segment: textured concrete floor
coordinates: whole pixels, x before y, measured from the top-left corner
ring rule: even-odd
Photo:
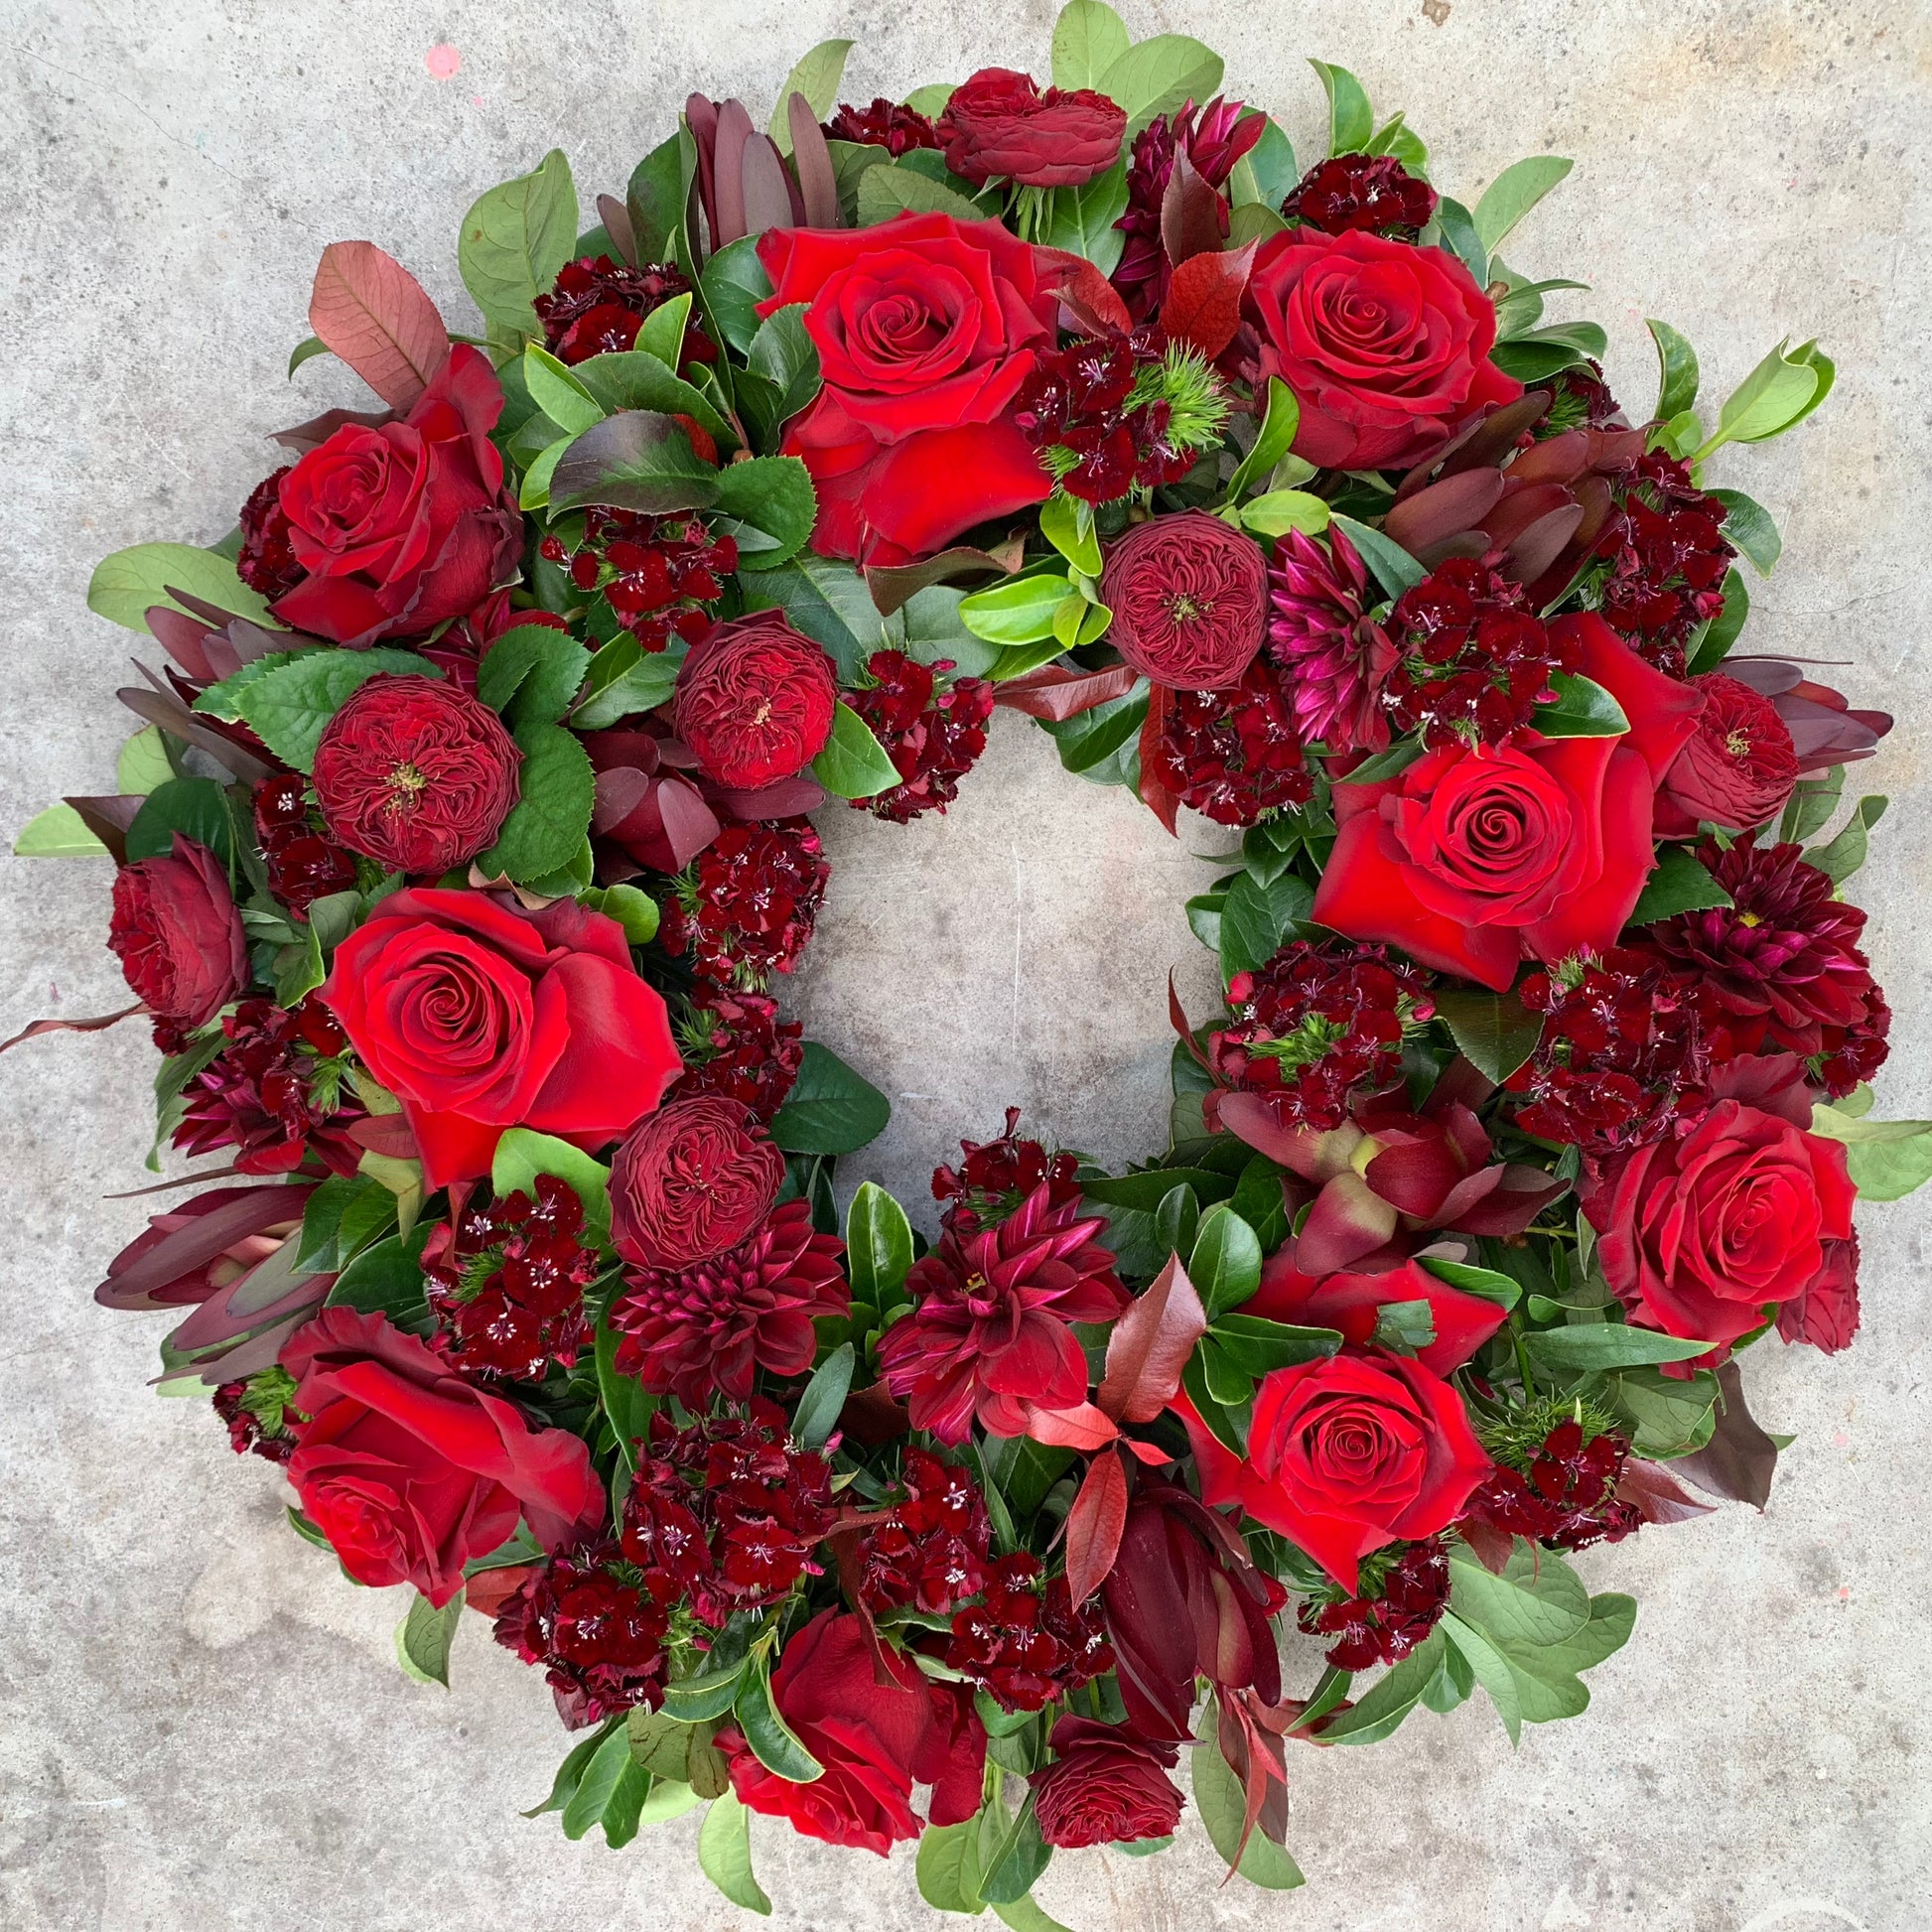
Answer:
[[[907,8],[866,0],[726,0],[706,6],[301,0],[17,0],[0,6],[0,448],[7,452],[0,831],[64,791],[101,789],[126,723],[111,705],[128,640],[82,608],[91,561],[137,539],[217,537],[267,461],[263,433],[348,395],[327,360],[283,380],[321,244],[367,235],[402,257],[460,319],[454,229],[471,197],[562,142],[586,191],[620,185],[690,87],[764,102],[797,50],[849,34],[859,98],[1002,60],[1044,71],[1049,0]],[[563,1745],[541,1684],[467,1627],[450,1695],[405,1683],[389,1652],[397,1599],[354,1589],[284,1530],[274,1473],[233,1459],[207,1412],[146,1391],[160,1319],[107,1315],[86,1295],[142,1210],[98,1195],[140,1182],[151,1050],[132,1032],[36,1043],[0,1064],[0,1925],[125,1932],[314,1924],[351,1928],[721,1928],[745,1922],[697,1874],[690,1818],[617,1856],[515,1815],[543,1794]],[[1591,1581],[1641,1597],[1635,1642],[1596,1674],[1588,1717],[1506,1743],[1482,1700],[1446,1721],[1422,1713],[1388,1745],[1295,1759],[1293,1846],[1311,1882],[1290,1898],[1225,1889],[1197,1832],[1167,1859],[1061,1858],[1040,1894],[1075,1929],[1296,1926],[1311,1932],[1914,1932],[1931,1897],[1925,1203],[1864,1212],[1866,1333],[1849,1357],[1753,1350],[1752,1399],[1767,1425],[1799,1434],[1765,1517],[1737,1510],[1589,1558]],[[1932,1114],[1932,976],[1921,947],[1931,838],[1926,565],[1929,24],[1918,0],[1307,0],[1295,6],[1125,4],[1137,31],[1195,30],[1228,55],[1230,83],[1313,146],[1318,96],[1302,56],[1342,61],[1431,140],[1440,181],[1466,199],[1517,155],[1555,150],[1581,166],[1508,250],[1523,270],[1592,280],[1617,387],[1641,407],[1653,392],[1644,315],[1686,330],[1720,393],[1780,334],[1823,337],[1844,371],[1827,410],[1785,445],[1724,457],[1717,479],[1756,492],[1783,522],[1789,559],[1758,597],[1752,643],[1851,662],[1847,686],[1904,716],[1870,774],[1896,801],[1858,890],[1898,1018],[1882,1109]],[[1162,977],[1190,947],[1176,904],[1203,870],[1134,809],[1061,773],[1042,740],[1008,729],[950,819],[899,832],[845,813],[827,827],[837,881],[801,1000],[814,1029],[892,1088],[900,1112],[874,1170],[914,1198],[933,1160],[1015,1099],[1063,1140],[1116,1160],[1156,1146],[1163,1098]],[[39,1014],[100,1012],[125,997],[103,949],[106,870],[0,860],[0,1036]],[[754,1849],[780,1927],[929,1927],[908,1861],[824,1852],[760,1822]],[[433,46],[456,48],[461,70],[432,78]]]

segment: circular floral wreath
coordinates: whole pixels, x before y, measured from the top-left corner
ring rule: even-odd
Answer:
[[[1072,0],[1055,27],[1050,87],[1006,69],[835,111],[846,42],[805,56],[768,126],[699,94],[587,234],[562,154],[477,201],[458,257],[486,333],[457,338],[408,272],[367,241],[325,249],[296,365],[333,352],[383,405],[300,424],[222,545],[142,544],[100,564],[90,606],[159,642],[112,795],[68,799],[26,828],[20,852],[113,856],[112,945],[161,1049],[158,1146],[226,1159],[110,1263],[101,1303],[185,1311],[162,1345],[165,1389],[209,1391],[235,1446],[285,1466],[293,1527],[363,1585],[413,1585],[402,1663],[439,1682],[466,1602],[547,1678],[575,1744],[544,1808],[613,1844],[706,1801],[699,1860],[732,1900],[759,1911],[749,1814],[878,1854],[910,1838],[933,1906],[1048,1927],[1030,1890],[1057,1848],[1160,1849],[1180,1824],[1182,1750],[1202,1825],[1244,1877],[1288,1887],[1288,1766],[1485,1692],[1509,1731],[1585,1709],[1582,1675],[1628,1639],[1634,1601],[1587,1591],[1562,1554],[1766,1492],[1778,1448],[1746,1412],[1736,1358],[1761,1335],[1839,1350],[1858,1327],[1853,1199],[1896,1197],[1932,1169],[1932,1128],[1866,1117],[1889,1017],[1840,896],[1883,800],[1865,797],[1826,843],[1845,773],[1889,728],[1787,660],[1733,649],[1778,534],[1750,497],[1703,483],[1712,458],[1799,423],[1833,382],[1816,345],[1774,348],[1705,421],[1691,345],[1655,321],[1662,393],[1635,426],[1603,383],[1599,327],[1542,320],[1546,293],[1498,252],[1569,162],[1522,160],[1465,207],[1429,185],[1423,141],[1328,65],[1329,153],[1305,173],[1275,121],[1221,94],[1222,61],[1180,35],[1134,44],[1106,5]],[[937,1240],[871,1182],[837,1212],[834,1164],[884,1129],[885,1097],[778,1010],[828,880],[811,813],[840,800],[899,823],[951,800],[1001,704],[1038,720],[1069,769],[1241,832],[1187,917],[1222,967],[1226,1008],[1197,1025],[1178,1005],[1170,1150],[1120,1177],[1006,1129],[936,1173]],[[1274,1632],[1285,1617],[1328,1646],[1318,1680],[1286,1685]]]

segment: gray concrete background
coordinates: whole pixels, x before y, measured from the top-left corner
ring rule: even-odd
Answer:
[[[0,65],[0,446],[7,460],[0,831],[65,791],[102,789],[127,722],[110,701],[130,642],[82,608],[92,561],[144,538],[214,539],[268,462],[263,433],[349,394],[327,360],[283,378],[321,244],[367,235],[409,263],[462,327],[453,237],[471,197],[562,142],[585,192],[618,188],[690,87],[764,104],[795,53],[833,33],[858,39],[847,95],[864,98],[1000,60],[1045,72],[1048,0],[903,9],[868,0],[554,6],[347,0],[13,0]],[[541,1797],[564,1746],[541,1684],[470,1626],[450,1694],[406,1684],[390,1656],[397,1595],[356,1590],[284,1531],[274,1472],[234,1460],[207,1412],[147,1392],[161,1319],[106,1314],[86,1294],[143,1209],[97,1196],[141,1181],[152,1052],[135,1031],[39,1042],[0,1064],[0,1924],[122,1932],[312,1923],[357,1928],[722,1928],[745,1922],[697,1873],[690,1818],[616,1855],[515,1815]],[[1292,1844],[1311,1882],[1288,1898],[1226,1888],[1196,1826],[1168,1858],[1061,1857],[1040,1897],[1078,1932],[1210,1925],[1361,1932],[1912,1932],[1930,1898],[1925,1204],[1865,1210],[1865,1335],[1848,1357],[1754,1350],[1748,1380],[1766,1425],[1799,1433],[1765,1517],[1736,1509],[1586,1560],[1592,1582],[1642,1598],[1634,1644],[1594,1674],[1591,1713],[1508,1746],[1485,1704],[1412,1722],[1383,1747],[1296,1756]],[[1466,198],[1522,153],[1569,153],[1581,166],[1508,250],[1523,270],[1593,281],[1616,387],[1641,408],[1655,391],[1641,318],[1661,314],[1690,334],[1720,394],[1781,334],[1822,337],[1843,369],[1830,405],[1788,443],[1723,457],[1716,480],[1752,489],[1783,523],[1788,561],[1757,597],[1751,644],[1849,661],[1847,687],[1903,715],[1870,775],[1896,801],[1856,895],[1875,912],[1872,952],[1899,1015],[1881,1109],[1932,1114],[1924,897],[1928,871],[1925,339],[1932,24],[1914,0],[1309,0],[1295,7],[1125,4],[1136,31],[1194,31],[1226,53],[1230,84],[1314,148],[1319,94],[1301,57],[1340,60],[1428,137],[1440,182]],[[1012,1099],[1061,1139],[1116,1161],[1158,1145],[1164,1086],[1163,976],[1191,951],[1177,905],[1204,871],[1125,800],[1062,774],[1044,743],[1010,721],[952,816],[904,830],[828,818],[836,885],[799,1000],[813,1029],[892,1088],[900,1111],[874,1170],[916,1200],[932,1162]],[[102,868],[0,860],[0,1029],[118,1005]],[[755,1855],[781,1928],[927,1927],[908,1859],[827,1852],[760,1821]],[[461,70],[433,78],[433,46],[455,47]]]

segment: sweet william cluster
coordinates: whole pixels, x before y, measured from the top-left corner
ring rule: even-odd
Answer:
[[[1566,1555],[1766,1494],[1779,1450],[1745,1404],[1751,1348],[1846,1349],[1860,1331],[1858,1199],[1895,1197],[1932,1170],[1932,1135],[1869,1117],[1890,1029],[1863,914],[1844,897],[1884,801],[1842,796],[1892,721],[1750,641],[1744,576],[1777,548],[1725,452],[1800,422],[1833,380],[1817,345],[1782,346],[1715,403],[1667,327],[1656,405],[1625,408],[1594,324],[1542,317],[1563,273],[1494,231],[1561,176],[1543,157],[1488,185],[1441,183],[1421,138],[1332,69],[1334,152],[1306,156],[1181,34],[1139,45],[1099,0],[1074,0],[1049,72],[986,67],[952,87],[841,102],[841,42],[811,53],[767,112],[696,94],[590,230],[562,155],[483,197],[462,226],[459,335],[405,269],[365,242],[325,250],[309,327],[373,396],[290,429],[219,551],[149,545],[112,560],[92,599],[157,644],[117,795],[78,795],[23,839],[112,860],[111,949],[159,1046],[160,1143],[212,1166],[108,1266],[104,1305],[171,1311],[161,1370],[291,1486],[295,1526],[358,1583],[417,1591],[398,1641],[413,1671],[444,1676],[466,1604],[547,1682],[573,1743],[547,1808],[623,1846],[646,1822],[708,1802],[698,1857],[736,1904],[759,1911],[750,1814],[874,1855],[919,1839],[916,1879],[933,1906],[1047,1922],[1025,1895],[1050,1858],[1204,1828],[1244,1877],[1290,1886],[1288,1783],[1321,1774],[1307,1745],[1375,1735],[1511,1680],[1506,1725],[1584,1708],[1580,1678],[1630,1636],[1632,1600],[1585,1590]],[[849,805],[917,843],[975,776],[1003,709],[1040,724],[1070,773],[1128,787],[1170,831],[1221,852],[1184,910],[1224,996],[1196,1021],[1171,989],[1174,1105],[1147,1163],[1112,1175],[1010,1111],[933,1175],[934,1222],[838,1170],[888,1125],[889,1098],[786,1012],[819,919],[862,885],[869,841],[827,851]]]

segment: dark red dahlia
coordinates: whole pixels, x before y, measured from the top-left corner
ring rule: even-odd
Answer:
[[[667,1662],[663,1646],[669,1620],[664,1600],[611,1541],[549,1559],[502,1606],[494,1623],[494,1639],[527,1663],[542,1665],[567,1726],[578,1729],[633,1708],[657,1709],[663,1699]]]
[[[429,1307],[448,1331],[450,1358],[465,1372],[521,1381],[541,1381],[552,1363],[571,1368],[590,1331],[583,1292],[598,1274],[598,1248],[583,1241],[584,1218],[581,1200],[569,1183],[546,1173],[535,1178],[534,1197],[519,1190],[499,1199],[465,1205],[454,1221],[434,1229],[422,1259]]]
[[[1573,1418],[1556,1425],[1522,1470],[1500,1463],[1472,1494],[1463,1515],[1504,1534],[1521,1536],[1554,1548],[1577,1551],[1601,1541],[1618,1542],[1641,1526],[1635,1507],[1618,1500],[1615,1493],[1630,1448],[1629,1442],[1609,1431],[1587,1436],[1584,1425]]]
[[[1625,946],[1527,977],[1518,993],[1526,1008],[1544,1017],[1537,1052],[1505,1082],[1509,1091],[1520,1096],[1518,1122],[1528,1134],[1600,1152],[1639,1146],[1664,1136],[1678,1117],[1703,1110],[1711,1069],[1715,1025],[1721,1017],[1697,976],[1683,972],[1662,951],[1648,946]]]
[[[852,799],[852,806],[894,823],[906,823],[930,808],[942,812],[957,793],[959,783],[986,749],[986,726],[993,710],[994,688],[987,680],[969,677],[938,679],[955,668],[950,659],[926,665],[896,650],[875,651],[868,662],[869,683],[846,699],[872,729],[900,775],[901,783],[869,799]]]
[[[713,534],[702,518],[692,512],[657,516],[614,508],[595,508],[588,512],[582,542],[569,551],[559,537],[546,538],[540,548],[546,560],[564,566],[579,591],[600,592],[620,623],[650,654],[664,650],[674,636],[693,643],[711,628],[714,615],[704,607],[717,602],[740,557],[736,538]]]
[[[908,1404],[912,1424],[951,1446],[966,1441],[976,1414],[987,1430],[1006,1437],[1027,1434],[1029,1405],[1051,1410],[1075,1407],[1087,1397],[1086,1357],[1069,1323],[1111,1320],[1126,1309],[1128,1296],[1114,1273],[1115,1256],[1093,1238],[1106,1224],[1103,1218],[1082,1218],[1074,1201],[1053,1207],[1050,1184],[1043,1180],[1009,1218],[973,1234],[947,1228],[932,1251],[914,1264],[905,1285],[916,1306],[886,1331],[877,1351],[890,1390]]]
[[[936,150],[941,146],[930,119],[909,107],[877,96],[866,108],[843,102],[822,130],[829,139],[885,147],[895,159],[916,149]]]
[[[1305,743],[1320,742],[1330,754],[1384,752],[1391,741],[1382,692],[1397,655],[1386,628],[1366,615],[1378,600],[1360,555],[1340,528],[1330,528],[1325,547],[1298,530],[1278,541],[1270,573],[1271,613],[1265,649],[1288,683],[1295,726]]]
[[[1383,698],[1399,731],[1419,730],[1429,749],[1479,743],[1496,746],[1534,725],[1538,705],[1552,698],[1551,673],[1578,671],[1582,645],[1558,634],[1540,621],[1522,586],[1507,579],[1489,559],[1450,558],[1396,601],[1387,622],[1397,655]]]
[[[1172,270],[1162,238],[1162,211],[1177,152],[1184,152],[1194,170],[1209,188],[1223,191],[1235,166],[1258,143],[1267,124],[1264,115],[1248,112],[1242,104],[1218,96],[1198,111],[1190,100],[1177,114],[1158,116],[1134,140],[1127,177],[1128,208],[1115,224],[1127,237],[1112,280],[1136,321],[1156,312],[1165,298]],[[1227,233],[1228,214],[1223,197],[1220,211],[1221,234]]]
[[[308,575],[295,557],[290,538],[290,521],[281,504],[278,485],[286,470],[278,470],[257,483],[238,514],[242,543],[234,566],[241,581],[271,603],[292,589]]]
[[[982,1604],[956,1612],[944,1662],[986,1689],[1006,1711],[1036,1711],[1082,1687],[1113,1666],[1113,1652],[1096,1605],[1073,1607],[1063,1575],[1042,1582],[1039,1561],[1023,1550],[991,1564]]]
[[[1830,877],[1804,860],[1800,846],[1785,843],[1761,848],[1746,834],[1725,851],[1709,841],[1698,849],[1705,867],[1733,899],[1730,906],[1682,913],[1648,928],[1658,951],[1701,980],[1722,1013],[1731,1051],[1788,1050],[1806,1059],[1809,1078],[1837,1097],[1872,1075],[1886,1058],[1890,1012],[1859,944],[1867,914],[1837,897]]]
[[[217,1385],[212,1397],[215,1413],[227,1428],[231,1447],[237,1454],[250,1452],[276,1463],[287,1463],[298,1444],[293,1426],[308,1419],[292,1407],[297,1383],[278,1364],[251,1376]]]
[[[1229,1089],[1260,1094],[1283,1127],[1329,1131],[1347,1119],[1351,1095],[1381,1090],[1400,1076],[1405,1028],[1426,1023],[1434,1014],[1429,972],[1391,957],[1383,945],[1297,940],[1283,947],[1262,968],[1236,974],[1228,985],[1229,1026],[1210,1035],[1207,1051],[1214,1078]]]
[[[1064,347],[1036,350],[1033,369],[1019,392],[1014,420],[1069,494],[1095,504],[1115,501],[1137,487],[1150,490],[1177,481],[1193,467],[1200,445],[1196,438],[1183,446],[1175,440],[1173,403],[1164,392],[1168,350],[1165,336],[1150,322],[1127,336],[1077,337]],[[1201,401],[1217,429],[1226,411],[1214,401],[1219,392],[1196,375]]]
[[[1412,175],[1395,157],[1350,153],[1330,157],[1315,165],[1287,197],[1281,210],[1286,217],[1330,234],[1364,231],[1411,242],[1434,215],[1439,198],[1427,183]]]
[[[1686,646],[1700,624],[1723,614],[1723,582],[1736,552],[1722,534],[1725,505],[1691,483],[1690,465],[1658,450],[1643,456],[1617,497],[1618,511],[1598,543],[1596,554],[1611,561],[1599,593],[1600,614],[1645,659],[1673,675],[1684,675]]]
[[[793,971],[810,937],[830,874],[818,836],[805,818],[727,826],[680,879],[676,894],[664,904],[660,940],[670,954],[689,954],[694,973],[720,987],[761,988],[771,973]]]
[[[561,270],[551,293],[535,297],[532,305],[543,325],[546,346],[563,362],[574,365],[601,353],[633,349],[642,322],[660,305],[690,291],[691,284],[677,265],[666,263],[633,269],[605,255],[575,259]],[[679,361],[681,369],[693,363],[710,364],[718,358],[716,346],[695,322],[687,324]]]
[[[1072,1153],[1049,1153],[1039,1141],[1015,1137],[1022,1109],[1007,1108],[1004,1135],[983,1145],[961,1140],[961,1167],[942,1166],[933,1172],[932,1192],[935,1199],[949,1204],[942,1213],[943,1225],[963,1238],[1009,1217],[1042,1184],[1047,1188],[1047,1205],[1056,1209],[1079,1199],[1078,1161]]]
[[[860,1545],[859,1598],[875,1615],[910,1605],[927,1615],[943,1615],[985,1587],[991,1529],[984,1497],[967,1472],[918,1448],[905,1450],[897,1485],[902,1494],[886,1520],[865,1532]]]
[[[358,1100],[343,1091],[344,1062],[349,1043],[326,1007],[309,995],[295,1009],[284,1009],[263,998],[244,1001],[220,1023],[228,1044],[190,1081],[183,1094],[185,1113],[172,1144],[191,1157],[232,1147],[238,1173],[263,1174],[293,1173],[313,1155],[341,1175],[356,1173],[363,1151],[345,1131],[366,1112]]]
[[[737,1248],[677,1271],[632,1267],[625,1272],[623,1289],[611,1306],[609,1321],[620,1333],[618,1366],[655,1393],[672,1392],[689,1408],[701,1409],[716,1391],[740,1402],[750,1396],[757,1370],[787,1377],[809,1370],[816,1345],[813,1317],[843,1315],[849,1305],[849,1289],[839,1264],[844,1245],[838,1238],[813,1232],[808,1203],[796,1199],[777,1205],[761,1226]]]
[[[1367,1589],[1330,1601],[1306,1600],[1298,1611],[1298,1624],[1306,1634],[1336,1638],[1325,1659],[1336,1668],[1353,1672],[1402,1660],[1437,1626],[1448,1603],[1450,1577],[1445,1544],[1440,1537],[1406,1546],[1381,1575],[1379,1591]],[[1364,1564],[1363,1579],[1365,1583],[1372,1567]]]
[[[716,992],[694,1003],[678,1030],[680,1053],[686,1070],[665,1096],[665,1103],[710,1094],[739,1101],[766,1124],[783,1103],[797,1077],[803,1055],[801,1023],[780,1021],[775,1002],[763,995]]]
[[[306,919],[308,907],[319,898],[354,889],[358,883],[354,856],[329,839],[325,824],[301,773],[288,773],[260,780],[252,794],[256,835],[264,856],[270,891],[300,919]]]
[[[1183,804],[1222,824],[1251,825],[1270,809],[1307,803],[1314,789],[1292,713],[1292,690],[1283,673],[1263,654],[1251,662],[1238,684],[1225,690],[1154,692],[1159,715],[1151,747],[1143,743],[1154,779]]]

